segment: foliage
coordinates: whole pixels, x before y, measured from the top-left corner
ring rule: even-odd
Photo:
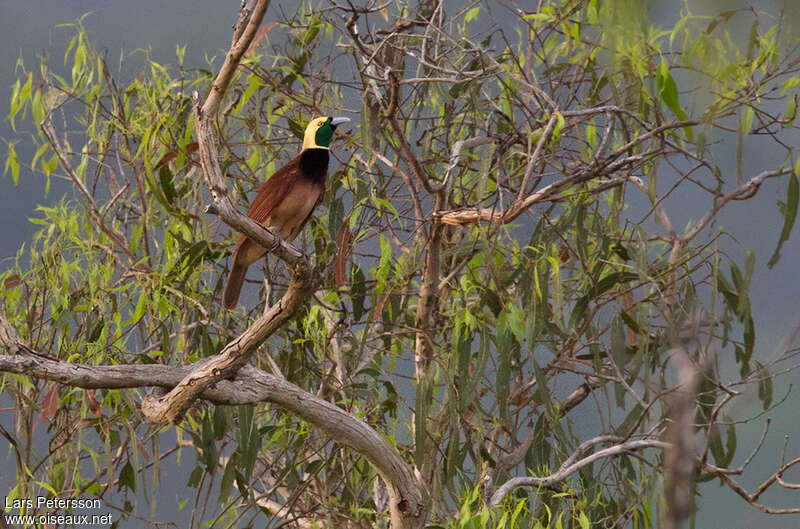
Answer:
[[[323,272],[312,303],[266,343],[255,363],[367,420],[417,466],[432,495],[431,527],[660,527],[660,463],[654,452],[600,461],[555,488],[517,489],[495,510],[486,506],[492,487],[515,475],[553,473],[586,437],[609,434],[630,438],[664,430],[676,381],[669,355],[683,343],[699,372],[695,423],[703,460],[726,468],[737,454],[736,427],[726,416],[731,387],[754,385],[765,410],[773,406],[771,366],[759,359],[749,289],[756,264],[752,252],[740,263],[723,251],[713,218],[728,201],[749,199],[765,177],[785,177],[788,198],[779,205],[785,222],[770,267],[793,230],[798,201],[797,169],[793,163],[799,56],[786,26],[762,27],[749,11],[698,17],[686,7],[670,29],[651,25],[635,1],[592,0],[583,2],[545,2],[539,11],[497,11],[499,3],[479,3],[445,13],[441,4],[366,6],[370,18],[340,6],[320,10],[304,7],[271,31],[238,70],[218,131],[228,177],[243,205],[255,186],[296,153],[305,122],[358,104],[359,124],[336,141],[328,192],[301,244]],[[241,332],[285,284],[285,270],[270,266],[271,286],[231,315],[218,308],[233,233],[203,209],[209,201],[192,144],[191,93],[209,91],[212,69],[187,69],[178,47],[176,64],[160,64],[145,52],[140,74],[128,80],[116,77],[79,22],[63,56],[64,76],[44,60],[35,73],[20,66],[8,116],[16,128],[32,124],[36,156],[23,163],[11,142],[5,166],[15,181],[33,173],[70,179],[76,193],[36,212],[39,232],[0,276],[8,317],[28,346],[66,361],[93,364],[142,363],[186,364],[215,353]],[[361,457],[273,405],[195,407],[175,433],[147,431],[132,390],[81,390],[7,374],[1,383],[16,405],[17,484],[9,498],[64,491],[121,497],[130,512],[140,497],[156,501],[163,458],[189,444],[197,455],[186,475],[199,526],[244,526],[269,517],[313,519],[329,527],[371,527],[387,523],[378,499],[376,473]],[[767,136],[781,156],[750,188],[742,151]],[[46,455],[31,452],[40,402],[53,440]],[[728,34],[728,23],[751,19],[751,36],[743,47]],[[697,212],[680,210],[686,196],[701,196],[705,205]],[[433,301],[426,313],[425,289],[433,284]],[[737,163],[724,153],[735,142]],[[485,139],[462,149],[457,143]],[[739,377],[730,378],[732,357]]]

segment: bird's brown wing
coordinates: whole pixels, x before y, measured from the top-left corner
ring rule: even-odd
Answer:
[[[247,213],[248,217],[264,225],[272,212],[282,201],[299,175],[299,156],[289,162],[273,174],[261,187],[249,207]],[[234,263],[239,266],[247,267],[265,254],[266,250],[242,233],[238,239],[234,255]]]
[[[297,156],[273,174],[262,186],[247,211],[247,215],[254,220],[263,224],[267,219],[272,211],[284,198],[293,184],[300,176],[300,168],[299,164],[300,156]]]

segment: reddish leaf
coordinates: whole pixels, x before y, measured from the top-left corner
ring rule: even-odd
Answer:
[[[338,251],[334,261],[334,275],[337,288],[346,284],[347,280],[347,261],[352,251],[353,245],[353,236],[349,229],[349,213],[344,219],[341,228],[337,237],[337,241]]]
[[[59,403],[58,391],[55,385],[44,397],[39,417],[41,421],[48,422],[54,418],[57,412]]]
[[[177,149],[172,149],[162,156],[153,168],[153,169],[157,169],[169,162],[173,159],[177,157],[179,150]],[[185,152],[187,154],[195,152],[198,150],[198,142],[191,142],[186,145]]]
[[[88,406],[91,412],[98,417],[102,417],[102,406],[100,402],[96,398],[93,390],[90,389],[85,391]]]
[[[633,294],[629,288],[622,293],[623,308],[628,315],[635,314],[634,309],[635,307]],[[636,332],[628,326],[626,325],[629,343],[630,347],[636,347],[638,344],[638,338]]]
[[[5,280],[3,285],[6,290],[10,290],[15,287],[22,283],[21,277],[17,274],[10,274]]]
[[[561,264],[566,263],[570,260],[571,256],[571,252],[569,247],[565,245],[560,248],[559,253],[559,257]]]
[[[391,292],[392,292],[390,288],[387,288],[384,293],[382,297],[373,309],[373,316],[376,320],[380,318],[383,310],[389,299]]]
[[[260,28],[255,35],[253,39],[251,44],[245,53],[245,56],[249,55],[258,45],[266,36],[278,23],[273,22],[266,25]]]
[[[149,454],[143,445],[143,443],[137,443],[138,450],[143,460],[148,461],[150,460],[150,456]]]

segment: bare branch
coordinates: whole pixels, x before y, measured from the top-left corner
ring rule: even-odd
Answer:
[[[505,496],[518,486],[526,486],[539,487],[550,486],[566,479],[572,474],[581,468],[603,458],[622,454],[627,452],[649,448],[657,448],[664,449],[668,447],[668,443],[653,439],[645,439],[624,442],[596,452],[567,466],[562,465],[558,471],[548,476],[540,477],[522,477],[512,478],[497,489],[489,501],[489,507],[492,508],[500,504]],[[589,446],[614,439],[608,436],[600,436],[581,444],[575,453],[584,451]],[[574,459],[574,453],[569,459]]]
[[[790,174],[793,170],[790,168],[781,168],[773,171],[765,171],[757,175],[745,182],[729,193],[715,200],[713,206],[690,231],[680,238],[685,242],[692,241],[716,216],[722,207],[732,200],[742,200],[750,197],[757,192],[761,184],[765,179]]]
[[[336,441],[348,446],[363,456],[375,466],[389,487],[393,517],[397,515],[401,521],[394,527],[407,528],[421,527],[427,515],[427,495],[417,480],[412,469],[384,438],[362,420],[334,405],[305,391],[282,378],[271,375],[249,365],[244,365],[228,380],[221,378],[212,386],[205,384],[199,396],[217,404],[236,404],[270,402],[305,420],[319,428]],[[5,317],[0,313],[0,347],[9,351],[10,355],[0,355],[0,371],[21,374],[83,388],[107,388],[114,389],[144,387],[176,388],[188,378],[193,379],[200,373],[212,372],[219,363],[218,357],[202,360],[189,366],[143,365],[83,365],[60,361],[35,352],[23,345]]]
[[[548,122],[537,143],[533,153],[530,155],[523,178],[522,182],[520,185],[516,200],[521,201],[525,195],[529,182],[540,156],[542,149],[549,139],[551,135],[559,116],[559,112],[554,112]]]

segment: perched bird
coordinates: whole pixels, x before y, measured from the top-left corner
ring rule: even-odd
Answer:
[[[247,211],[249,217],[265,226],[274,228],[283,240],[290,242],[301,232],[314,210],[323,200],[329,160],[329,147],[336,127],[350,119],[341,117],[320,117],[312,120],[305,130],[301,153],[276,172],[264,183]],[[232,263],[223,294],[223,307],[232,311],[237,304],[248,267],[267,253],[266,249],[245,235],[241,235],[234,250]]]

